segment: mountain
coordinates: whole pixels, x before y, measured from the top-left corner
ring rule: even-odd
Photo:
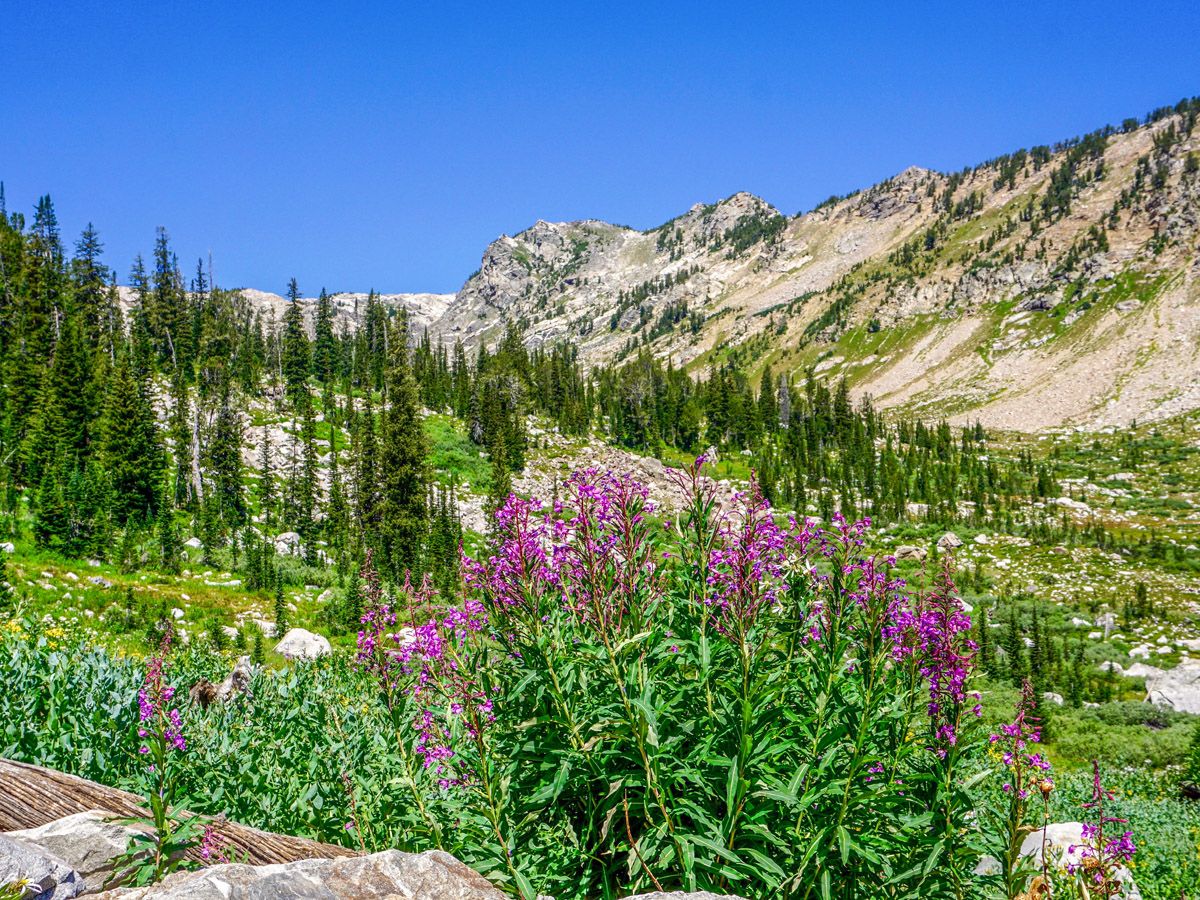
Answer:
[[[795,374],[810,365],[828,377],[846,376],[858,392],[872,394],[879,403],[1025,430],[1069,424],[1116,426],[1200,407],[1200,288],[1197,243],[1200,200],[1195,106],[1190,104],[1118,131],[1107,129],[1064,144],[1014,153],[960,173],[942,174],[915,167],[869,189],[791,218],[745,192],[691,211],[645,233],[601,222],[546,223],[496,241],[433,329],[445,339],[475,343],[495,337],[506,321],[520,322],[530,343],[573,341],[590,363],[612,363],[640,344],[691,368],[725,363]]]
[[[539,222],[514,236],[502,236],[487,246],[478,269],[455,295],[392,295],[387,302],[407,309],[436,336],[472,347],[498,339],[509,321],[520,325],[530,346],[570,341],[589,365],[616,364],[640,347],[694,370],[725,364],[797,376],[809,367],[830,378],[845,377],[858,394],[871,394],[880,405],[1021,430],[1072,425],[1119,427],[1200,407],[1200,137],[1195,128],[1200,102],[1193,100],[1059,144],[1022,150],[949,175],[914,166],[877,185],[791,217],[747,192],[701,206],[646,232],[595,220],[564,223]],[[339,309],[350,322],[353,295],[339,295]]]

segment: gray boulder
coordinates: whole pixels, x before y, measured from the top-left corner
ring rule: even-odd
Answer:
[[[314,659],[331,654],[331,645],[325,637],[313,633],[301,628],[292,628],[286,633],[281,641],[275,646],[275,651],[290,660],[299,659]]]
[[[23,896],[24,900],[68,900],[84,892],[84,879],[68,863],[35,844],[31,844],[0,834],[0,885],[25,884]]]
[[[391,898],[419,898],[423,900],[507,900],[506,896],[475,871],[443,851],[429,851],[419,854],[391,850],[362,857],[335,859],[309,859],[290,863],[264,866],[225,864],[172,875],[159,884],[142,888],[114,890],[97,896],[109,900],[228,900],[232,897],[244,900],[387,900]]]
[[[89,892],[99,891],[111,877],[114,860],[125,851],[135,831],[110,820],[111,814],[94,810],[65,817],[35,828],[10,832],[6,836],[38,847],[63,861],[81,876]]]
[[[938,549],[942,551],[947,551],[957,549],[963,545],[963,541],[957,535],[952,532],[946,532],[937,542]]]
[[[922,547],[910,545],[902,545],[897,547],[894,555],[897,561],[904,561],[908,560],[920,562],[925,560],[928,554],[926,550]]]

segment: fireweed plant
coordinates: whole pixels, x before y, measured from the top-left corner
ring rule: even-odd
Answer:
[[[137,735],[139,743],[138,752],[145,762],[142,774],[143,790],[149,812],[146,818],[130,819],[125,822],[144,827],[131,837],[125,852],[114,865],[114,877],[120,881],[140,885],[157,882],[171,872],[190,865],[184,854],[204,839],[205,832],[198,817],[180,815],[175,806],[177,786],[176,759],[187,750],[180,710],[175,703],[175,688],[168,683],[166,676],[173,636],[169,628],[163,636],[157,653],[148,660],[142,685],[137,695],[138,715]]]
[[[1067,877],[1057,880],[1055,896],[1097,900],[1120,897],[1124,894],[1123,880],[1128,866],[1136,852],[1132,832],[1124,828],[1127,820],[1113,816],[1105,811],[1105,804],[1115,796],[1103,786],[1098,761],[1093,761],[1093,783],[1091,799],[1082,804],[1087,816],[1082,828],[1082,845],[1068,847],[1064,867]]]
[[[1049,798],[1055,787],[1049,764],[1037,749],[1041,737],[1040,724],[1034,715],[1036,704],[1033,684],[1027,678],[1023,684],[1015,716],[1011,723],[1002,724],[996,733],[990,735],[989,744],[1003,767],[1001,789],[1005,801],[992,813],[993,827],[988,830],[1000,868],[999,877],[1005,898],[1025,897],[1037,890],[1045,890],[1049,875],[1044,844],[1040,854],[1040,865],[1028,856],[1022,856],[1021,849],[1027,837],[1038,827],[1044,827],[1048,820],[1047,810]],[[1034,810],[1041,809],[1040,821],[1034,824]]]
[[[408,582],[386,597],[368,561],[363,574],[369,597],[358,642],[357,666],[372,675],[391,722],[414,827],[403,846],[445,846],[517,894],[615,897],[646,889],[713,889],[755,897],[838,898],[968,897],[984,843],[969,791],[985,773],[986,740],[977,724],[978,706],[966,693],[975,652],[949,567],[919,595],[892,573],[893,559],[868,557],[862,547],[870,522],[778,520],[755,485],[723,504],[701,459],[674,475],[687,507],[664,525],[643,486],[625,476],[590,470],[574,474],[553,506],[512,496],[498,509],[494,540],[486,556],[464,559],[465,590],[456,605],[442,606],[428,585]],[[356,793],[351,829],[373,836],[372,812],[381,800]]]

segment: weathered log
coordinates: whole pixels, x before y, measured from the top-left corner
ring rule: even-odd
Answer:
[[[90,810],[104,810],[118,817],[137,817],[146,815],[142,800],[137,795],[50,769],[0,758],[0,832],[37,827],[66,816]],[[224,822],[219,829],[233,847],[233,857],[257,865],[291,862],[303,859],[358,856],[358,852],[347,848],[298,837],[270,833],[232,822]]]

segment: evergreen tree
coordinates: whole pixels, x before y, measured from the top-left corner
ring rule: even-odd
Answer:
[[[239,528],[245,519],[246,511],[243,493],[242,465],[241,458],[242,436],[241,417],[233,407],[227,392],[214,423],[212,436],[207,449],[207,468],[212,487],[210,497],[215,506],[219,520],[228,528]]]
[[[286,635],[291,626],[289,612],[285,599],[283,579],[281,574],[277,574],[274,589],[274,613],[277,639]]]
[[[251,652],[251,661],[254,666],[262,666],[265,662],[265,652],[263,638],[263,632],[261,627],[255,626]]]
[[[397,328],[391,340],[391,354],[387,377],[387,407],[383,413],[379,454],[380,516],[378,543],[380,550],[381,571],[399,580],[406,570],[419,572],[427,520],[426,496],[427,486],[427,449],[423,423],[420,416],[418,390],[407,359],[407,344],[403,328]]]
[[[299,301],[299,291],[295,278],[289,282],[287,294],[289,301],[284,317],[281,350],[281,367],[289,398],[293,404],[299,403],[311,370],[312,362],[308,338],[304,330],[302,313]]]
[[[270,527],[275,517],[275,508],[277,501],[272,446],[269,426],[264,426],[259,452],[259,466],[258,499],[265,526]]]
[[[9,580],[7,554],[0,549],[0,617],[6,618],[10,616],[15,606],[15,592]]]
[[[333,312],[331,300],[322,287],[318,302],[315,320],[312,362],[314,373],[324,386],[328,387],[333,379],[337,357],[337,349],[333,329]]]
[[[122,358],[118,362],[109,383],[103,416],[100,425],[100,459],[110,478],[113,500],[113,517],[122,525],[135,517],[149,520],[157,507],[165,460],[152,410],[143,390],[135,378],[127,360]]]
[[[1003,644],[1005,652],[1009,676],[1015,686],[1019,687],[1024,681],[1028,673],[1025,658],[1025,647],[1022,633],[1018,623],[1017,614],[1014,608],[1010,614]]]

